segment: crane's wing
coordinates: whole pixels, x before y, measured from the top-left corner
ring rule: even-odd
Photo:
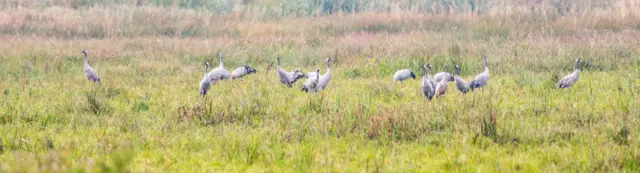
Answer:
[[[99,77],[96,71],[91,67],[86,67],[84,71],[86,75],[89,80],[99,80]]]

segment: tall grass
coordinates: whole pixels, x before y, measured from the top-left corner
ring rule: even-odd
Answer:
[[[145,1],[143,7],[137,8],[134,1],[9,1],[1,2],[0,21],[0,131],[0,172],[263,172],[413,172],[417,171],[486,172],[638,172],[640,66],[638,9],[636,1],[579,1],[515,1],[500,3],[496,1],[393,1],[309,1]],[[431,63],[436,71],[444,71],[443,64],[458,64],[462,69],[461,77],[469,80],[482,69],[481,55],[487,56],[492,78],[487,88],[464,95],[456,91],[452,83],[446,96],[428,102],[420,95],[418,79],[393,86],[391,77],[397,69],[412,67],[416,71],[422,64]],[[299,91],[302,81],[289,88],[280,84],[272,64],[277,55],[281,55],[283,69],[324,69],[323,57],[333,57],[333,77],[327,89],[320,93],[308,94]],[[260,71],[241,80],[225,81],[213,86],[207,97],[199,97],[198,86],[206,60],[216,67],[218,50],[223,51],[225,67],[230,70],[248,63]],[[571,72],[575,57],[585,60],[580,80],[572,89],[558,90],[554,85],[558,79]],[[101,76],[101,84],[88,83],[82,72],[82,49],[88,50],[90,63]]]

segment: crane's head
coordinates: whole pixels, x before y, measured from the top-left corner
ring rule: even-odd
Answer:
[[[429,64],[426,66],[430,69],[433,67],[431,66],[433,65]]]
[[[327,57],[326,62],[327,67],[330,67],[331,65],[331,58],[329,57]]]
[[[205,66],[208,67],[209,65],[209,63],[207,62],[205,62]]]
[[[85,50],[83,50],[80,52],[84,54],[84,58],[87,59],[87,51]]]
[[[256,70],[250,66],[248,65],[244,65],[245,72],[248,74],[255,73],[258,71]]]
[[[454,75],[459,75],[460,71],[460,69],[458,65],[457,64],[454,66],[455,72],[454,70]]]
[[[305,77],[305,73],[299,68],[295,68],[297,69],[295,70],[293,76],[293,80],[297,80],[301,78]]]
[[[452,74],[448,74],[447,77],[448,77],[448,81],[455,81],[455,79],[453,75]]]
[[[578,59],[577,57],[576,62],[574,66],[574,69],[578,70],[580,68],[579,65],[580,67],[580,62],[582,62],[582,61],[579,57]]]

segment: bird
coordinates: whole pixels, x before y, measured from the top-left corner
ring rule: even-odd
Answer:
[[[476,88],[480,88],[486,86],[490,77],[489,69],[487,63],[486,58],[487,57],[483,56],[484,67],[485,71],[479,74],[471,81],[470,82],[469,86],[471,90],[474,90]]]
[[[454,81],[454,79],[452,75],[450,75],[452,74],[446,71],[447,69],[447,64],[445,64],[444,67],[444,71],[442,72],[436,73],[434,76],[434,81],[437,83],[441,81],[439,80],[446,79],[449,81]]]
[[[422,64],[422,80],[421,87],[424,97],[430,101],[433,98],[434,94],[434,86],[433,82],[431,78],[431,64],[427,65]],[[425,71],[427,67],[428,69],[428,71],[425,75]]]
[[[318,76],[319,72],[314,72],[316,71],[312,72],[308,72],[305,74],[306,78],[312,78],[313,77]]]
[[[89,81],[98,82],[99,84],[100,80],[100,79],[96,71],[89,65],[88,60],[88,54],[86,50],[83,50],[82,53],[84,53],[84,72],[86,76]]]
[[[330,81],[332,72],[331,71],[331,58],[329,57],[327,57],[326,62],[327,67],[327,71],[323,75],[319,76],[318,83],[318,89],[321,90],[325,89],[329,82]],[[317,71],[318,73],[319,75],[319,71]]]
[[[580,62],[583,61],[579,58],[577,58],[575,62],[574,69],[574,71],[570,74],[561,79],[557,84],[556,84],[558,88],[569,88],[573,86],[577,81],[579,78],[580,66]]]
[[[284,84],[289,87],[292,87],[292,84],[296,82],[299,79],[305,76],[305,74],[298,68],[294,71],[293,72],[289,72],[280,67],[280,56],[277,56],[277,66],[278,76],[281,83]]]
[[[305,75],[306,78],[310,78],[315,77],[319,75],[322,75],[318,72],[314,71],[312,72],[307,72]]]
[[[440,98],[441,97],[446,94],[448,87],[448,81],[446,80],[442,80],[436,84],[435,88],[435,92],[434,97]]]
[[[460,72],[460,69],[458,65],[455,65],[455,67],[454,76],[457,89],[464,94],[466,94],[469,90],[469,86],[468,84],[464,79],[459,76]]]
[[[219,51],[218,50],[219,62],[220,63],[218,67],[214,69],[208,74],[209,78],[210,79],[212,84],[216,84],[217,81],[221,80],[225,80],[230,76],[229,71],[227,71],[224,67],[222,59],[222,53]]]
[[[234,79],[236,79],[241,78],[246,75],[247,75],[258,72],[256,70],[250,66],[246,64],[242,67],[239,67],[234,70],[231,74],[232,81]]]
[[[321,75],[315,75],[315,77],[311,78],[307,78],[305,82],[304,83],[303,88],[300,90],[307,92],[314,92],[319,91],[318,84],[320,76]],[[319,74],[320,70],[319,68],[317,69],[316,70],[317,74]]]
[[[407,68],[409,69],[403,69],[396,71],[396,73],[394,75],[394,81],[393,79],[394,84],[398,82],[398,81],[403,82],[403,81],[408,79],[411,78],[415,79],[416,77],[415,73],[411,71],[411,68]]]
[[[209,63],[207,62],[205,62],[205,67],[204,76],[200,83],[200,94],[201,96],[205,96],[210,87],[210,80],[207,74],[208,69],[209,65]]]
[[[292,84],[299,80],[300,79],[304,77],[305,77],[305,73],[299,68],[296,68],[296,70],[292,72],[288,72],[287,75],[288,75],[290,79],[290,83]]]

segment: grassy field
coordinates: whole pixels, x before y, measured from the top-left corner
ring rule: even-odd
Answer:
[[[238,1],[182,1],[152,0],[137,8],[134,0],[87,0],[53,1],[8,0],[0,3],[0,158],[0,172],[640,172],[640,3],[631,0],[575,1],[445,1],[320,1],[260,0]],[[462,77],[468,81],[483,70],[481,55],[487,56],[491,77],[487,88],[462,95],[451,82],[446,96],[428,102],[420,94],[420,78],[393,86],[392,77],[396,70],[411,67],[418,75],[421,64],[432,64],[438,73],[445,65],[460,64]],[[313,94],[301,92],[302,80],[289,89],[279,83],[273,62],[279,54],[285,69],[301,68],[306,72],[320,68],[324,74],[324,57],[333,57],[333,77],[325,91]],[[203,76],[205,62],[218,66],[216,51],[222,51],[226,68],[230,71],[247,63],[259,71],[241,80],[225,81],[213,86],[205,99],[199,96],[199,83]],[[572,71],[574,61],[578,56],[585,61],[577,84],[571,89],[555,89],[555,82]],[[83,49],[89,51],[89,61],[102,78],[100,85],[86,81],[83,69]],[[351,6],[336,2],[351,2]]]

